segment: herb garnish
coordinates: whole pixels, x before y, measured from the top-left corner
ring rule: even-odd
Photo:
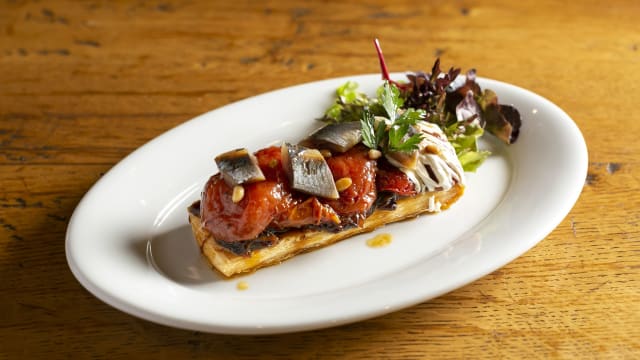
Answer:
[[[391,151],[410,152],[418,149],[418,145],[423,137],[421,133],[410,134],[411,127],[424,118],[425,112],[421,110],[409,109],[401,111],[401,108],[404,102],[400,96],[400,92],[395,85],[385,81],[384,85],[379,89],[377,103],[381,105],[385,114],[376,118],[369,109],[365,109],[361,119],[363,142],[366,146],[372,149],[378,149],[379,147],[385,152]]]
[[[363,142],[366,146],[372,149],[377,149],[382,140],[386,128],[386,124],[382,121],[376,126],[375,122],[375,118],[373,114],[368,110],[364,110],[362,118],[360,121],[361,123]]]
[[[464,80],[459,79],[460,68],[451,68],[445,72],[440,69],[440,59],[436,60],[430,73],[418,72],[407,75],[408,82],[398,82],[391,79],[377,38],[374,42],[379,59],[382,76],[384,83],[377,91],[377,97],[371,98],[357,89],[357,83],[350,81],[338,88],[336,101],[326,112],[321,120],[331,123],[350,121],[360,121],[364,145],[372,149],[379,149],[384,152],[396,151],[409,152],[416,150],[423,136],[413,132],[411,127],[419,121],[426,121],[437,124],[443,131],[454,148],[462,166],[465,171],[475,171],[482,162],[490,155],[489,151],[479,149],[477,142],[486,130],[508,144],[512,143],[517,139],[521,123],[520,115],[514,107],[498,103],[497,96],[490,90],[482,90],[476,80],[475,70],[468,71]]]

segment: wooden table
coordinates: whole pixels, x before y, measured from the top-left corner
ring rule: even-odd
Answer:
[[[558,5],[553,1],[436,1],[418,6],[387,1],[347,2],[241,1],[140,1],[124,3],[53,1],[2,1],[0,9],[0,358],[92,357],[113,359],[140,356],[162,358],[209,357],[348,358],[520,358],[543,357],[576,358],[640,358],[640,117],[638,113],[640,90],[640,3],[636,1],[581,1]],[[64,250],[65,232],[70,215],[84,193],[119,160],[150,139],[203,112],[266,91],[314,80],[379,71],[370,39],[380,37],[392,71],[428,69],[437,55],[445,66],[476,67],[480,75],[516,84],[545,96],[569,113],[584,133],[590,154],[589,172],[579,201],[557,229],[530,251],[508,265],[467,286],[414,307],[374,319],[337,328],[287,335],[246,337],[207,334],[164,327],[122,313],[96,299],[77,282],[67,267]]]

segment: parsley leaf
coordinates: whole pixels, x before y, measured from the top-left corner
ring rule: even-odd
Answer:
[[[425,117],[425,111],[410,108],[399,114],[399,109],[401,109],[404,103],[397,86],[386,81],[378,94],[378,99],[385,110],[391,123],[388,133],[387,151],[395,151],[410,152],[418,149],[418,145],[422,139],[422,134],[417,134],[407,137],[410,127],[414,125]]]
[[[363,143],[372,150],[382,146],[383,151],[393,151],[410,152],[418,149],[418,145],[422,139],[421,133],[408,136],[411,127],[424,118],[425,114],[425,110],[418,110],[411,108],[400,112],[404,101],[401,97],[399,89],[392,83],[385,81],[384,85],[378,89],[378,97],[376,103],[372,103],[370,107],[364,110],[360,119],[363,139]],[[376,124],[375,114],[379,112],[376,106],[381,107],[386,116]]]
[[[394,123],[397,117],[398,113],[398,109],[403,105],[403,101],[400,96],[400,92],[396,86],[391,84],[387,81],[385,81],[384,85],[379,91],[378,96],[378,100],[385,110],[389,119]]]
[[[395,125],[390,127],[389,132],[389,137],[388,142],[389,148],[393,148],[397,147],[401,142],[402,144],[402,139],[408,130],[409,125],[403,125],[397,126]]]
[[[361,130],[362,134],[363,142],[366,146],[372,149],[376,149],[378,147],[378,143],[376,134],[375,129],[375,120],[373,115],[367,110],[365,110],[362,115],[362,117],[360,121],[361,125]]]
[[[425,110],[417,110],[410,108],[405,111],[396,119],[395,124],[405,124],[414,125],[420,120],[424,119],[425,114]]]
[[[384,121],[380,121],[376,129],[376,144],[380,144],[383,141],[385,133],[386,133],[386,124]]]
[[[406,140],[397,146],[395,149],[397,151],[411,152],[411,151],[419,149],[418,145],[423,139],[423,135],[421,134],[414,134]]]
[[[418,145],[423,138],[422,134],[417,133],[404,140],[409,130],[410,125],[405,123],[406,124],[396,125],[392,126],[389,130],[388,137],[388,150],[393,151],[410,152],[418,149]]]
[[[380,121],[376,127],[375,122],[375,118],[373,114],[368,110],[364,110],[363,115],[360,121],[363,140],[363,144],[372,149],[377,149],[384,138],[386,131],[386,125],[384,121]]]

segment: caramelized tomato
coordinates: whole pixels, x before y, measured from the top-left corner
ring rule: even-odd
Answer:
[[[328,223],[339,224],[340,220],[339,217],[331,207],[325,204],[323,204],[315,197],[310,197],[310,198],[291,207],[287,212],[282,214],[281,218],[274,220],[273,226],[277,228],[300,227],[307,225],[319,225],[323,223]]]
[[[380,160],[378,163],[378,169],[376,179],[377,187],[378,191],[387,191],[395,193],[402,196],[412,196],[417,194],[414,183],[409,178],[407,175],[396,167],[390,164],[385,160]]]
[[[338,216],[355,216],[362,218],[371,208],[376,199],[376,161],[368,159],[366,147],[358,146],[345,153],[326,159],[335,180],[349,177],[352,185],[340,192],[340,198],[335,200],[324,199],[322,202],[315,198],[292,193],[288,185],[288,181],[282,166],[280,148],[276,147],[265,148],[255,153],[259,165],[267,180],[244,185],[244,197],[235,204],[232,200],[233,188],[226,184],[220,174],[212,176],[207,183],[203,192],[200,210],[204,226],[216,239],[227,242],[235,242],[257,238],[267,228],[301,227],[307,225],[318,225],[322,223],[339,224],[340,220]]]
[[[272,146],[267,148],[259,150],[254,154],[258,160],[258,164],[267,180],[287,183],[287,178],[282,165],[281,156],[281,148],[276,146]]]
[[[340,215],[364,214],[368,212],[376,199],[376,186],[375,182],[376,174],[376,161],[368,158],[368,149],[363,146],[357,146],[342,154],[338,154],[326,159],[335,180],[347,177],[351,179],[352,183],[349,187],[339,193],[339,199],[333,200],[326,200],[325,203],[329,205]]]
[[[243,185],[245,190],[244,197],[237,203],[232,202],[232,195],[233,189],[225,183],[219,174],[210,178],[202,195],[201,214],[205,228],[217,239],[225,241],[235,241],[253,239],[266,229],[277,214],[288,211],[289,207],[293,205],[290,193],[285,190],[282,183],[268,180],[250,184]]]

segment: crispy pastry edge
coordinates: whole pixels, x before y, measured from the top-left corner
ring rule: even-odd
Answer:
[[[441,204],[441,210],[445,210],[461,197],[464,192],[464,186],[459,184],[446,191],[426,192],[414,197],[399,199],[395,210],[384,210],[376,209],[365,221],[363,227],[352,228],[336,233],[314,230],[304,230],[294,229],[280,235],[280,240],[272,246],[253,251],[250,256],[241,256],[233,254],[219,246],[211,234],[201,225],[201,219],[196,215],[189,212],[189,219],[195,239],[210,266],[225,276],[229,277],[243,273],[254,271],[260,268],[280,263],[300,253],[314,250],[362,233],[370,232],[384,225],[417,217],[422,214],[435,212],[429,210],[430,197],[434,195],[435,201]]]

